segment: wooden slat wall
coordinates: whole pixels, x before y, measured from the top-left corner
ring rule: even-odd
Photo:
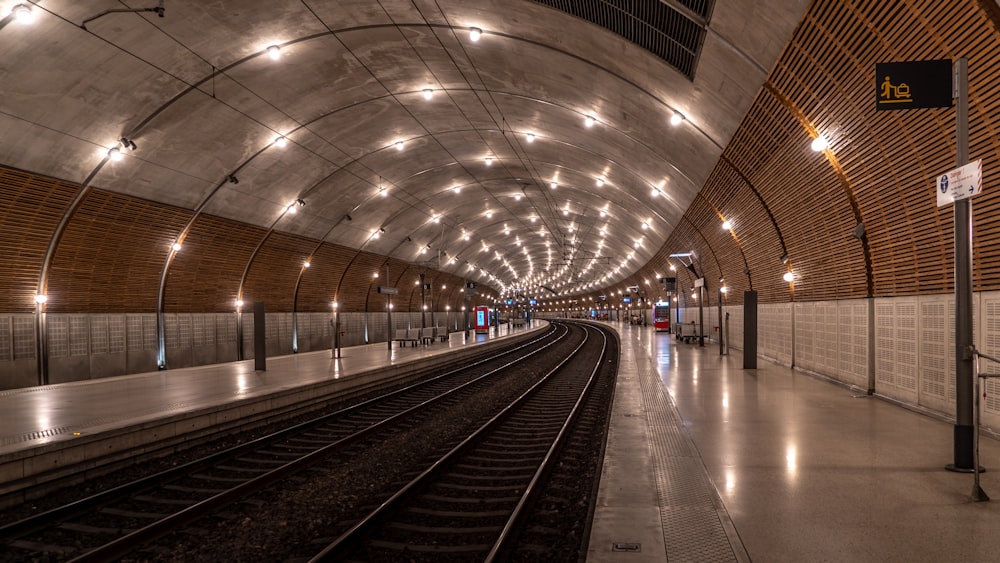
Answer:
[[[953,292],[953,208],[935,206],[934,177],[955,167],[954,108],[883,112],[874,111],[874,63],[908,60],[969,58],[971,111],[970,157],[984,160],[984,193],[974,199],[975,290],[1000,289],[1000,193],[992,188],[1000,165],[1000,44],[997,21],[976,2],[916,0],[854,2],[826,0],[813,2],[699,196],[710,205],[692,204],[684,218],[695,227],[679,226],[640,275],[663,270],[667,254],[692,250],[718,259],[722,274],[737,293],[743,264],[713,233],[718,227],[717,209],[737,224],[735,230],[762,302],[853,298],[869,295],[863,244],[850,236],[857,221],[852,199],[866,226],[873,274],[873,297]],[[830,159],[809,149],[811,126],[831,140]],[[779,232],[798,280],[791,286],[783,282]],[[747,181],[758,191],[766,208],[760,204]],[[766,214],[773,214],[777,231]]]
[[[54,255],[49,276],[47,311],[58,313],[92,313],[155,312],[160,276],[171,246],[191,216],[190,211],[154,203],[99,190],[91,189],[69,223]]]
[[[0,270],[0,311],[14,313],[29,313],[35,309],[34,298],[46,249],[62,216],[80,190],[78,185],[47,178],[16,170],[0,168]]]
[[[268,310],[279,311],[292,311],[295,285],[303,265],[316,245],[314,240],[274,231],[267,239],[261,247],[251,264],[244,289],[244,301],[264,301]],[[309,269],[302,274],[306,276],[312,273],[313,263],[320,267],[319,263],[313,258]]]

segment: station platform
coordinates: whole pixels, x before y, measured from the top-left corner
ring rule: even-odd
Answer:
[[[301,410],[329,397],[359,392],[373,384],[399,380],[430,366],[451,365],[488,348],[516,339],[528,339],[549,325],[544,321],[534,321],[530,327],[495,326],[488,334],[452,332],[447,341],[413,346],[388,345],[384,342],[341,349],[340,358],[334,358],[331,349],[266,359],[266,371],[255,371],[254,360],[170,370],[12,390],[0,391],[0,496],[7,506],[27,499],[25,491],[34,485],[65,479],[83,469],[98,471],[132,462],[132,458],[154,451],[165,452],[186,440],[243,424],[246,420],[268,420],[277,415]]]
[[[953,460],[952,424],[796,370],[758,359],[758,370],[744,370],[739,350],[722,357],[718,345],[686,344],[652,328],[611,323],[619,332],[623,348],[616,395],[587,562],[793,562],[812,561],[861,562],[1000,561],[1000,442],[986,437],[980,440],[981,487],[997,501],[973,502],[973,475],[945,471],[944,466]]]
[[[999,500],[978,503],[971,500],[973,476],[945,471],[952,457],[952,425],[797,370],[759,360],[757,370],[743,370],[740,351],[721,357],[717,346],[688,344],[648,327],[609,323],[621,336],[620,369],[587,562],[630,562],[993,561],[1000,556],[1000,442],[985,437],[981,442],[982,488]],[[540,331],[545,322],[529,328],[465,339],[455,334],[448,343],[388,349],[385,343],[343,349],[341,359],[333,359],[329,350],[268,359],[266,372],[255,372],[251,361],[0,392],[0,488],[36,475],[56,479],[60,465],[88,457],[119,457],[143,450],[138,440],[176,436],[179,441],[215,424],[255,415],[337,389],[343,390],[426,361],[458,362],[467,350]]]

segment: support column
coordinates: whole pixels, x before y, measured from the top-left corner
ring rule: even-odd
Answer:
[[[946,467],[953,471],[970,472],[974,471],[973,452],[973,412],[974,362],[972,353],[973,345],[972,260],[972,237],[971,200],[967,198],[954,202],[955,274],[956,325],[955,330],[956,362],[956,422],[954,428],[954,462]],[[954,65],[954,84],[957,101],[956,114],[957,168],[969,163],[969,148],[967,73],[967,59],[961,58]]]

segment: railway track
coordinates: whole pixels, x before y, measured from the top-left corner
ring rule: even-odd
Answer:
[[[485,384],[503,378],[507,371],[527,363],[536,368],[544,364],[551,348],[565,344],[569,331],[563,326],[515,349],[382,396],[219,453],[0,528],[1,560],[55,560],[98,561],[120,557],[155,539],[253,495],[333,455],[344,462],[387,435],[420,424],[420,420],[451,408],[456,404],[471,401]]]
[[[607,332],[586,326],[587,336],[568,357],[552,368],[538,382],[432,464],[316,555],[310,561],[439,561],[443,560],[482,561],[508,560],[515,552],[528,561],[534,557],[551,558],[542,544],[553,541],[550,534],[527,533],[523,524],[529,517],[538,522],[544,512],[566,499],[557,500],[561,484],[551,479],[559,464],[567,462],[563,449],[575,432],[579,438],[581,425],[590,429],[599,411],[606,411],[608,401],[590,401],[593,390],[603,384],[607,392],[608,370],[602,370],[608,354]],[[547,495],[549,506],[536,506]]]

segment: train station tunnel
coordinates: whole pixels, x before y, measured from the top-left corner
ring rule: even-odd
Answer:
[[[929,466],[975,472],[979,489],[978,427],[1000,428],[1000,248],[1000,198],[992,180],[1000,163],[1000,0],[246,0],[214,3],[191,0],[0,0],[0,392],[16,435],[0,436],[5,485],[21,480],[52,470],[37,460],[83,433],[48,416],[119,381],[117,392],[157,399],[167,420],[196,392],[189,379],[237,394],[227,405],[204,407],[236,413],[257,384],[285,394],[280,377],[301,377],[317,387],[340,385],[339,349],[355,349],[357,370],[411,356],[469,348],[493,338],[523,338],[542,321],[588,319],[617,334],[623,349],[611,435],[603,480],[659,491],[646,552],[720,545],[728,560],[834,554],[819,528],[829,525],[859,559],[907,552],[932,561],[995,552],[995,545],[962,535],[1000,517],[987,510],[972,517]],[[629,537],[632,507],[595,539],[604,561],[644,549]],[[897,499],[911,535],[871,539],[892,519]],[[927,511],[946,511],[949,542],[933,543]],[[649,480],[613,472],[621,459],[630,468],[657,468]],[[86,419],[98,426],[120,421],[111,412]],[[619,518],[609,500],[596,520]],[[267,358],[277,362],[270,378],[258,377]],[[691,490],[700,491],[697,509],[685,504]],[[866,447],[828,462],[822,455]],[[859,540],[856,516],[869,524]],[[895,488],[877,478],[891,472]]]
[[[502,312],[622,318],[666,298],[686,323],[702,301],[706,338],[717,338],[726,317],[731,347],[742,347],[744,294],[753,290],[759,303],[759,355],[948,414],[954,396],[955,234],[952,206],[936,202],[937,178],[957,167],[956,106],[948,94],[943,108],[877,107],[887,88],[906,101],[926,86],[876,79],[877,65],[911,61],[967,61],[968,162],[979,162],[986,189],[970,200],[976,346],[999,354],[993,334],[998,315],[997,207],[988,182],[997,163],[998,6],[993,0],[918,2],[664,0],[617,4],[599,1],[273,2],[2,2],[3,90],[0,100],[0,240],[0,388],[13,388],[252,358],[252,303],[264,303],[268,314],[267,354],[284,354],[330,347],[332,310],[340,312],[345,345],[386,340],[388,305],[404,325],[461,327],[475,305],[498,306]],[[379,292],[380,286],[399,290],[391,301]]]

